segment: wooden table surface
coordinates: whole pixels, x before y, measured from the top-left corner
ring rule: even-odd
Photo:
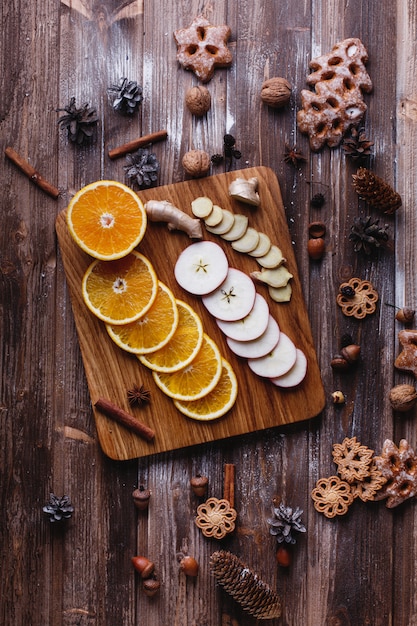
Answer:
[[[417,510],[415,499],[389,510],[383,502],[353,502],[347,514],[330,520],[316,511],[310,494],[318,479],[336,473],[331,446],[351,436],[380,454],[385,439],[406,440],[417,450],[416,410],[403,415],[392,410],[387,394],[396,383],[415,384],[412,374],[394,369],[401,325],[392,306],[417,306],[416,262],[417,130],[416,3],[412,0],[369,2],[350,0],[197,2],[58,0],[8,1],[0,8],[2,37],[0,114],[2,151],[10,145],[61,192],[56,201],[32,183],[5,156],[2,168],[0,251],[1,288],[0,503],[1,515],[0,622],[6,626],[84,625],[111,626],[248,626],[257,622],[217,586],[209,570],[209,555],[220,547],[235,554],[283,597],[283,616],[268,623],[290,626],[417,626],[416,564]],[[108,151],[124,142],[166,128],[169,138],[151,146],[160,163],[158,186],[186,180],[181,161],[185,152],[200,148],[211,154],[221,151],[225,132],[233,135],[242,156],[231,169],[268,166],[278,178],[326,396],[323,413],[308,421],[122,462],[104,456],[99,444],[55,224],[74,192],[92,181],[108,178],[125,182],[124,159],[109,160]],[[359,37],[368,51],[373,92],[363,96],[368,108],[363,125],[374,144],[368,167],[400,193],[403,205],[394,216],[386,216],[357,197],[351,181],[357,166],[340,147],[313,152],[295,124],[311,59],[330,51],[334,44],[348,37]],[[214,25],[229,24],[233,62],[229,69],[217,69],[208,85],[213,104],[206,117],[195,119],[184,106],[185,91],[200,81],[178,65],[173,31],[186,26],[201,13]],[[209,495],[222,496],[224,464],[235,464],[237,530],[222,543],[204,538],[194,522],[198,500],[190,491],[189,478],[200,473],[209,477]],[[302,508],[307,532],[299,535],[288,570],[276,565],[276,540],[267,532],[272,500],[277,494],[289,506]],[[57,109],[67,106],[72,96],[97,108],[99,124],[91,145],[74,146],[57,124]],[[371,281],[380,296],[376,312],[362,320],[346,317],[335,302],[340,283],[354,277]],[[370,215],[388,225],[389,245],[371,257],[355,252],[348,236],[355,217]],[[143,101],[137,114],[127,119],[113,110],[107,91],[123,75],[143,86]],[[260,102],[260,89],[265,78],[284,76],[293,87],[290,105],[275,111]],[[130,560],[134,554],[146,554],[155,564],[162,587],[154,598],[145,596]],[[51,493],[69,495],[76,510],[63,526],[50,524],[42,510]],[[359,363],[347,372],[334,372],[330,363],[346,333],[362,348]],[[321,262],[310,261],[307,253],[308,223],[319,220],[326,224],[326,250]],[[194,554],[200,565],[199,577],[187,580],[179,571],[177,553]],[[140,514],[133,505],[132,491],[141,484],[152,491],[148,512]],[[294,166],[284,161],[285,143],[302,151],[307,160]],[[310,198],[318,191],[326,196],[323,208],[310,207]],[[338,407],[331,399],[334,390],[342,390],[347,401]]]

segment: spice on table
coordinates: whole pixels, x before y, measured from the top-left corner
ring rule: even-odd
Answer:
[[[130,414],[107,399],[99,398],[95,403],[95,407],[107,416],[131,430],[144,439],[151,442],[154,439],[155,435],[154,431],[146,425],[142,423]]]
[[[300,164],[307,161],[306,157],[304,155],[301,150],[298,150],[296,146],[291,147],[290,145],[286,143],[285,146],[284,158],[284,162],[292,165],[296,167]]]
[[[42,177],[39,172],[22,157],[11,147],[6,147],[5,154],[9,160],[15,164],[33,183],[53,198],[58,199],[60,192],[57,188]]]
[[[147,145],[163,140],[167,138],[168,134],[166,130],[161,130],[159,131],[145,135],[136,139],[121,145],[111,150],[109,150],[108,155],[111,159],[114,159],[125,155]]]
[[[144,385],[140,385],[134,384],[132,388],[127,391],[127,395],[129,403],[132,406],[136,405],[140,406],[149,402],[151,397],[150,390],[145,389]]]

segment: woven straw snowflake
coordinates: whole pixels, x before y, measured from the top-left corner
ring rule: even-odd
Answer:
[[[200,528],[204,536],[221,539],[234,530],[237,513],[235,509],[230,504],[228,500],[224,499],[219,499],[212,497],[200,505],[197,509],[196,526]]]
[[[347,513],[348,509],[354,498],[349,483],[340,479],[338,476],[331,476],[328,478],[322,478],[317,481],[316,486],[313,490],[311,495],[314,502],[314,506],[317,511],[324,514],[327,518],[332,518],[338,515],[343,515]]]

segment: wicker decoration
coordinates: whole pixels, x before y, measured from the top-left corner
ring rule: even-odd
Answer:
[[[210,568],[212,573],[223,588],[228,593],[240,604],[242,608],[257,619],[262,620],[279,618],[282,611],[281,600],[279,596],[248,567],[235,555],[226,551],[217,551],[212,554],[210,560]]]
[[[333,518],[337,515],[343,515],[347,513],[348,509],[354,498],[349,483],[340,479],[338,476],[331,476],[328,478],[322,478],[317,481],[316,486],[313,490],[311,495],[314,502],[314,506],[317,511],[324,514],[327,518]]]
[[[352,278],[347,283],[343,283],[340,287],[340,292],[337,296],[337,304],[342,308],[342,312],[347,316],[352,316],[358,319],[362,319],[368,315],[374,313],[376,309],[376,304],[379,298],[378,294],[374,289],[372,285],[369,281],[361,280],[357,278]],[[346,289],[344,288],[351,288],[354,292],[352,297],[345,295]]]
[[[205,502],[199,505],[197,509],[197,516],[195,522],[197,526],[202,532],[205,537],[218,539],[222,539],[229,533],[233,532],[237,515],[236,510],[231,506],[229,501],[225,499],[219,499],[212,497]]]
[[[372,461],[373,451],[366,446],[362,445],[357,440],[355,436],[351,438],[345,438],[341,444],[337,443],[333,445],[333,449],[332,456],[338,468],[338,472],[341,478],[349,483],[360,481],[366,478],[369,474],[369,467]]]

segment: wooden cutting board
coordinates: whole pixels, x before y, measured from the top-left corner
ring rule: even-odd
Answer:
[[[148,222],[146,234],[138,249],[151,260],[158,277],[172,289],[176,297],[188,302],[201,316],[205,332],[215,340],[225,358],[229,360],[237,376],[239,388],[236,404],[224,417],[211,422],[203,422],[190,419],[178,412],[172,401],[161,392],[154,382],[150,371],[141,364],[135,356],[120,349],[109,337],[102,322],[94,317],[85,306],[81,293],[82,278],[92,259],[75,244],[68,231],[63,210],[57,218],[56,227],[71,299],[100,444],[105,454],[116,460],[126,460],[239,435],[309,419],[320,413],[324,406],[325,398],[310,328],[278,182],[274,173],[267,167],[256,167],[146,190],[138,193],[143,202],[153,199],[166,200],[191,215],[191,201],[202,194],[210,197],[214,203],[234,212],[248,214],[249,225],[268,234],[272,242],[279,246],[287,260],[286,266],[293,275],[291,302],[283,304],[274,303],[269,297],[266,286],[257,283],[257,291],[267,298],[271,313],[281,328],[306,355],[308,362],[308,371],[305,379],[297,388],[282,390],[252,373],[244,360],[232,355],[221,332],[198,298],[187,293],[176,284],[173,272],[175,262],[180,252],[192,242],[184,232],[169,231],[166,224]],[[149,443],[97,411],[93,405],[100,396],[109,399],[132,414],[155,431],[155,439]],[[237,177],[249,178],[257,176],[261,207],[254,208],[230,198],[228,192],[229,183]],[[204,239],[216,241],[224,250],[231,266],[249,273],[261,269],[254,258],[234,251],[229,243],[207,232],[203,226]],[[143,407],[130,408],[126,392],[135,384],[143,384],[151,393],[151,402]]]

